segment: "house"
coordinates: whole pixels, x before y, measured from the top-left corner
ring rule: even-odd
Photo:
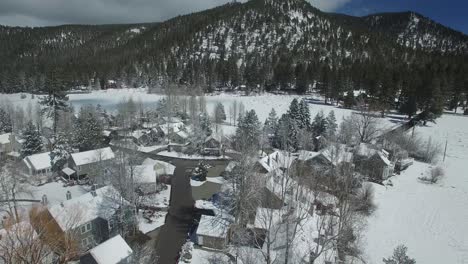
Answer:
[[[157,132],[156,132],[152,130],[135,130],[134,132],[133,130],[131,137],[134,141],[136,144],[140,145],[147,146],[157,141],[157,136],[158,138]]]
[[[373,180],[377,181],[381,181],[385,180],[393,174],[394,168],[394,164],[390,161],[389,157],[389,153],[384,150],[377,150],[373,145],[361,143],[355,150],[353,159],[355,166],[356,171],[357,171]]]
[[[172,143],[180,144],[184,144],[186,143],[189,136],[187,132],[180,130],[182,131],[174,132],[172,133],[170,137]]]
[[[289,169],[291,165],[295,158],[294,156],[287,152],[280,151],[276,151],[266,156],[265,156],[258,160],[254,168],[257,173],[266,174],[274,171],[278,169],[283,170]]]
[[[44,177],[48,177],[52,175],[51,164],[50,152],[47,152],[43,153],[35,154],[25,157],[22,162],[21,168],[23,172],[26,176]]]
[[[352,165],[353,154],[347,151],[346,146],[338,144],[339,145],[332,145],[315,154],[311,155],[304,160],[303,159],[304,164],[310,168],[310,169],[319,173],[323,173],[329,170],[330,168],[339,166],[345,164]]]
[[[13,135],[10,133],[0,134],[0,160],[1,160],[6,158],[6,154],[12,151],[12,145],[11,147],[10,137]]]
[[[172,133],[176,133],[180,131],[184,126],[185,125],[181,122],[177,122],[175,123],[168,123],[160,125],[156,128],[156,130],[159,134],[160,136],[167,137],[171,135]]]
[[[216,217],[214,216],[202,215],[196,232],[196,239],[195,243],[201,246],[216,249],[223,249],[226,247],[228,238],[228,231],[230,222],[222,218]]]
[[[117,235],[118,236],[113,237],[93,248],[85,255],[80,258],[80,264],[126,264],[131,263],[131,258],[133,251],[121,236]]]
[[[22,146],[23,140],[15,136],[15,134],[11,133],[0,134],[0,160],[10,157],[11,158],[19,158],[20,156],[19,152],[20,152]]]
[[[95,176],[97,175],[92,175],[96,168],[96,166],[108,166],[116,156],[110,147],[105,148],[88,151],[76,153],[71,154],[69,166],[76,171],[78,177],[89,176],[87,175]]]
[[[394,170],[394,166],[390,160],[388,158],[388,153],[387,153],[383,151],[378,151],[378,152],[371,156],[367,162],[367,166],[362,171],[366,172],[370,179],[377,181],[381,181],[385,180],[392,175]]]
[[[81,250],[86,250],[95,246],[103,242],[116,233],[120,229],[122,221],[127,225],[131,225],[135,219],[132,218],[134,209],[127,203],[113,187],[107,186],[74,198],[68,197],[69,199],[59,204],[55,204],[43,212],[50,220],[50,222],[54,223],[61,232],[71,234],[80,244]]]
[[[207,137],[204,142],[203,145],[203,152],[202,154],[206,155],[219,156],[223,154],[223,146],[221,137],[215,136],[216,135],[212,135],[208,137]]]

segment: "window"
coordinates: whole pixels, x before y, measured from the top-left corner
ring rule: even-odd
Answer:
[[[81,226],[81,233],[83,234],[89,232],[92,228],[92,227],[91,223],[87,223],[86,225]]]

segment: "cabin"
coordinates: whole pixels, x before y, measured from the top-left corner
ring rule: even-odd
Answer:
[[[169,179],[173,176],[175,168],[173,165],[165,162],[154,160],[148,158],[144,161],[142,165],[135,166],[131,168],[128,168],[129,172],[134,174],[134,180],[136,184],[136,188],[143,194],[152,194],[157,192],[160,190],[159,187],[161,182],[167,182],[163,180],[169,177]]]
[[[96,170],[96,166],[109,166],[114,159],[115,155],[111,148],[105,148],[76,153],[71,154],[69,163],[69,167],[76,171],[77,176],[81,178],[88,176],[99,176],[94,174]]]
[[[44,178],[52,176],[51,160],[50,156],[50,152],[43,153],[35,154],[25,157],[22,161],[21,170],[25,176],[29,177]]]
[[[195,243],[201,246],[209,248],[216,249],[220,250],[225,248],[227,244],[228,238],[228,233],[230,222],[227,221],[214,216],[202,215],[197,228],[196,233]]]
[[[44,216],[48,218],[50,222],[57,226],[60,232],[72,234],[78,241],[82,250],[85,251],[101,243],[117,233],[122,226],[122,222],[128,225],[134,224],[133,213],[134,209],[128,202],[121,203],[122,199],[119,193],[112,187],[106,186],[75,198],[71,197],[71,195],[67,195],[67,200],[58,204],[53,205],[43,212]],[[123,208],[121,204],[126,204]],[[125,220],[121,221],[122,216]]]
[[[130,264],[133,251],[126,242],[119,234],[109,239],[104,242],[93,248],[86,254],[80,258],[80,264]]]

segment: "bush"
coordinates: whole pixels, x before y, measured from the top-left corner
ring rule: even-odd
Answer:
[[[368,216],[372,214],[375,210],[376,209],[376,205],[374,203],[374,190],[372,184],[366,182],[358,192],[356,195],[354,203],[354,210]]]
[[[442,145],[438,142],[434,142],[430,137],[426,142],[417,134],[413,135],[409,135],[406,133],[401,133],[394,135],[387,140],[394,143],[399,147],[404,150],[408,152],[409,156],[421,161],[425,162],[430,163],[436,162],[442,153]]]
[[[21,94],[20,97],[22,99],[26,99],[27,95],[26,97],[26,94]]]
[[[432,184],[433,184],[437,183],[445,174],[443,167],[437,166],[432,168],[431,169],[428,176],[418,178],[421,180]]]

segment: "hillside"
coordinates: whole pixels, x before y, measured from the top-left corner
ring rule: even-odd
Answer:
[[[440,92],[428,92],[428,87],[432,83],[447,96],[453,97],[462,93],[461,88],[466,80],[468,47],[468,36],[413,13],[381,14],[361,18],[322,12],[303,0],[252,0],[246,3],[228,4],[201,12],[177,17],[161,23],[89,26],[77,25],[37,28],[0,27],[0,91],[7,92],[44,90],[50,86],[67,87],[80,85],[105,87],[108,80],[115,80],[122,86],[158,86],[167,83],[173,83],[204,87],[207,91],[219,87],[234,87],[245,84],[249,88],[293,90],[302,93],[314,84],[329,98],[339,98],[346,91],[353,89],[363,89],[381,102],[393,101],[388,97],[401,93],[406,97]],[[418,103],[420,108],[426,105],[431,94]]]

